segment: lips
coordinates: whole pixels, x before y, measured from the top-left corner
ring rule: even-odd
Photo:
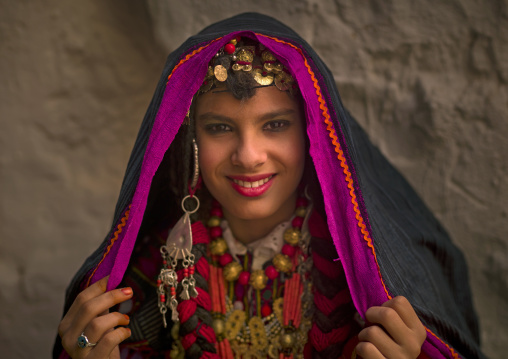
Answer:
[[[260,174],[262,175],[248,176],[228,176],[228,179],[230,179],[232,187],[240,194],[247,197],[254,197],[259,196],[266,192],[269,188],[273,182],[273,178],[275,177],[275,174]]]
[[[236,184],[242,187],[249,188],[256,188],[268,182],[273,176],[274,175],[269,175],[271,176],[255,181],[244,181],[232,178],[232,181]]]

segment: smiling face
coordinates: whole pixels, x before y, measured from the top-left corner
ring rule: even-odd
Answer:
[[[199,148],[199,162],[203,180],[209,191],[223,207],[224,214],[228,221],[243,220],[265,221],[276,224],[288,219],[294,213],[297,188],[303,174],[305,158],[305,145],[302,114],[297,101],[274,86],[258,88],[254,97],[243,101],[235,99],[229,92],[209,92],[198,97],[195,114],[197,140]]]

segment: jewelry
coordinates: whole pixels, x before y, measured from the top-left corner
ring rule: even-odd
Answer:
[[[193,195],[194,193],[198,184],[199,176],[199,166],[198,147],[195,138],[193,138],[192,142],[193,146],[194,162],[194,166],[192,180],[190,187],[190,191],[191,191]]]
[[[78,347],[82,348],[83,349],[89,347],[93,347],[97,345],[97,343],[92,343],[88,340],[87,335],[86,337],[83,331],[79,337],[78,336],[77,343]]]
[[[183,288],[180,298],[187,301],[191,296],[194,298],[199,294],[195,288],[195,279],[193,276],[195,270],[194,265],[195,256],[191,253],[192,247],[192,236],[190,216],[198,210],[200,205],[199,199],[195,196],[188,195],[183,199],[181,204],[184,214],[170,232],[165,245],[161,246],[160,251],[163,258],[163,266],[157,280],[158,305],[163,318],[164,327],[168,327],[165,315],[169,307],[173,313],[171,318],[173,322],[178,322],[179,318],[177,310],[178,302],[176,298],[176,291],[178,284],[178,277],[176,270],[178,264],[178,260],[182,260],[184,275],[181,283]],[[196,203],[194,210],[188,210],[185,206],[185,202],[190,199],[194,199]],[[169,305],[167,299],[167,298],[169,298]]]
[[[165,245],[161,246],[160,250],[162,257],[162,267],[157,280],[158,307],[162,315],[163,328],[167,328],[166,314],[169,308],[171,311],[171,320],[175,323],[179,322],[178,311],[177,312],[178,302],[176,296],[176,292],[178,285],[178,276],[176,269],[180,259],[183,269],[183,279],[181,280],[182,290],[180,294],[180,300],[187,300],[198,297],[198,292],[196,289],[196,280],[194,277],[194,261],[195,257],[192,253],[192,235],[190,215],[196,212],[199,208],[199,198],[194,195],[199,184],[199,169],[198,146],[195,139],[192,139],[192,143],[194,156],[194,169],[191,182],[189,186],[189,194],[182,199],[182,207],[184,214],[169,233],[167,240]],[[195,200],[195,206],[193,210],[188,210],[184,203],[188,201]]]
[[[284,245],[281,252],[272,259],[273,265],[266,266],[265,270],[249,271],[247,254],[243,266],[233,259],[222,236],[220,224],[222,213],[220,206],[216,203],[212,207],[211,216],[207,224],[212,240],[208,247],[213,260],[210,266],[209,287],[212,303],[213,327],[217,337],[220,357],[227,357],[234,352],[237,357],[248,354],[255,358],[277,358],[281,356],[300,358],[308,338],[307,334],[311,326],[312,308],[312,286],[309,273],[312,266],[308,251],[308,243],[311,237],[307,230],[302,231],[304,219],[309,212],[306,199],[300,198],[297,202],[297,207],[292,224],[284,233]],[[261,304],[262,292],[269,291],[266,287],[269,282],[272,287],[272,305]],[[250,308],[251,297],[255,294],[255,304]],[[284,294],[280,296],[282,289],[284,289]]]
[[[262,44],[258,43],[253,46],[244,45],[250,40],[237,36],[229,41],[216,55],[209,63],[208,71],[199,92],[204,93],[226,81],[228,77],[228,71],[249,73],[259,86],[266,86],[275,85],[280,91],[288,91],[292,94],[298,90],[298,88],[293,78],[289,72],[277,59],[274,54],[265,48]]]
[[[183,279],[181,280],[182,290],[180,294],[180,300],[187,300],[198,296],[194,274],[195,270],[194,265],[195,255],[191,253],[193,244],[190,215],[194,213],[199,209],[200,203],[199,199],[194,194],[199,184],[198,146],[193,138],[194,168],[192,180],[189,186],[189,190],[190,194],[183,198],[181,204],[184,214],[172,229],[167,237],[166,244],[160,247],[160,251],[163,258],[163,264],[157,280],[158,306],[163,319],[163,324],[166,329],[167,325],[166,315],[168,308],[171,309],[171,319],[174,323],[179,322],[179,317],[177,309],[178,303],[177,297],[178,275],[176,271],[178,264],[178,260],[181,260],[181,264],[183,268]],[[195,200],[195,206],[193,210],[188,210],[184,203]]]

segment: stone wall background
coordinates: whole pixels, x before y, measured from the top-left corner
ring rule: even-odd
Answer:
[[[131,147],[168,52],[209,23],[247,10],[270,14],[292,27],[314,46],[333,72],[343,100],[385,155],[402,171],[464,251],[470,267],[471,284],[481,325],[484,351],[491,358],[501,358],[508,349],[508,244],[507,202],[508,198],[508,1],[450,0],[446,1],[260,0],[256,6],[243,2],[97,0],[70,2],[61,0],[0,2],[0,266],[0,351],[5,358],[48,357],[61,314],[64,290],[72,275],[107,232]]]

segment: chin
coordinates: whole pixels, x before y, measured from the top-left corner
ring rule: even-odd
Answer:
[[[263,204],[263,201],[256,201],[260,203],[252,203],[244,205],[224,206],[222,207],[233,216],[239,219],[246,220],[259,220],[266,219],[272,217],[275,211],[271,209],[269,204]]]

